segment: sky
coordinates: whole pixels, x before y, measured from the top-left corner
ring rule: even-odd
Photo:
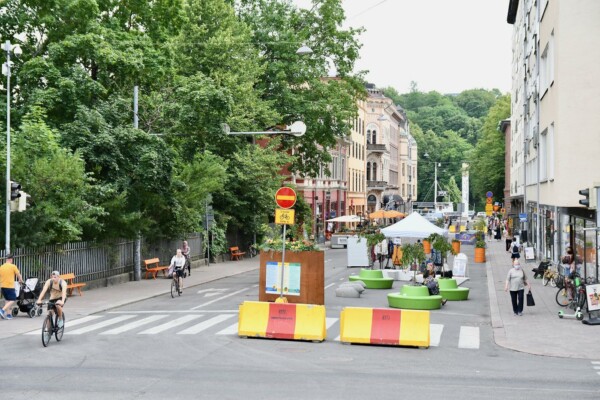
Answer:
[[[433,90],[443,93],[458,93],[467,89],[479,88],[490,89],[496,88],[505,93],[511,89],[512,35],[512,25],[506,23],[509,0],[341,0],[347,17],[345,26],[366,28],[358,40],[363,44],[355,70],[368,70],[367,80],[379,87],[392,86],[401,93],[409,92],[411,81],[416,81],[418,90],[425,92]],[[311,9],[311,0],[293,0],[297,6]]]

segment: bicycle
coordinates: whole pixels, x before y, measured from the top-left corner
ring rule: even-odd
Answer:
[[[42,343],[44,347],[47,347],[53,334],[57,342],[61,341],[64,333],[65,323],[65,314],[63,310],[62,315],[62,326],[59,326],[58,322],[59,320],[58,314],[56,311],[56,306],[55,302],[52,301],[42,304],[42,306],[48,304],[48,313],[43,323],[42,328]]]
[[[582,308],[585,303],[586,298],[585,285],[578,274],[574,274],[571,280],[565,281],[565,285],[557,291],[556,298],[557,304],[562,307],[568,307],[575,310]]]
[[[173,278],[171,284],[171,297],[174,298],[176,293],[180,297],[182,293],[181,284],[181,280],[184,273],[181,267],[175,267],[173,271]]]
[[[542,282],[545,287],[549,284],[553,287],[557,287],[557,279],[559,275],[557,270],[556,270],[552,268],[549,268],[545,270],[542,278]]]

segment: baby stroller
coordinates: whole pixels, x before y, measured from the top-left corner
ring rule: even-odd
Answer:
[[[31,319],[37,314],[39,316],[43,313],[42,307],[37,306],[36,302],[41,292],[43,286],[41,282],[39,282],[38,278],[32,277],[26,279],[24,283],[20,285],[20,289],[17,298],[16,304],[11,311],[14,318],[18,315],[19,311],[28,314]]]

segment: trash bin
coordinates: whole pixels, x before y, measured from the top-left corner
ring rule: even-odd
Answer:
[[[455,276],[466,277],[467,275],[467,263],[468,259],[466,255],[463,253],[458,253],[454,258],[453,267],[452,272],[454,277]]]

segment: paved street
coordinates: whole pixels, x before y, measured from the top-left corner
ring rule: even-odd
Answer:
[[[509,259],[502,249],[503,243],[491,242],[486,265],[469,263],[469,280],[463,284],[471,289],[469,301],[448,303],[431,314],[431,348],[419,349],[379,346],[345,345],[339,343],[339,313],[344,306],[387,307],[386,294],[400,289],[401,281],[388,291],[367,290],[360,299],[336,298],[334,289],[359,269],[346,267],[346,250],[327,250],[325,274],[328,339],[321,343],[238,338],[237,333],[237,308],[245,300],[256,300],[258,296],[258,258],[197,268],[186,281],[186,288],[182,297],[170,298],[168,280],[162,279],[128,283],[84,292],[84,296],[70,297],[66,311],[68,318],[63,342],[52,341],[47,349],[42,347],[40,337],[41,318],[18,317],[12,321],[0,321],[2,357],[13,365],[0,379],[5,399],[44,395],[50,398],[163,398],[177,385],[177,398],[236,398],[265,399],[280,397],[278,387],[291,399],[356,397],[397,398],[399,393],[410,392],[412,398],[520,398],[545,399],[557,395],[576,394],[580,398],[598,398],[600,378],[595,367],[600,366],[598,352],[584,352],[594,346],[589,330],[596,329],[572,320],[560,320],[555,316],[558,306],[551,303],[555,290],[534,282],[537,306],[527,309],[523,317],[512,317],[508,296],[501,290]],[[544,338],[562,335],[581,335],[553,343]],[[473,248],[463,245],[463,251],[472,259]],[[64,386],[67,379],[75,383]]]

